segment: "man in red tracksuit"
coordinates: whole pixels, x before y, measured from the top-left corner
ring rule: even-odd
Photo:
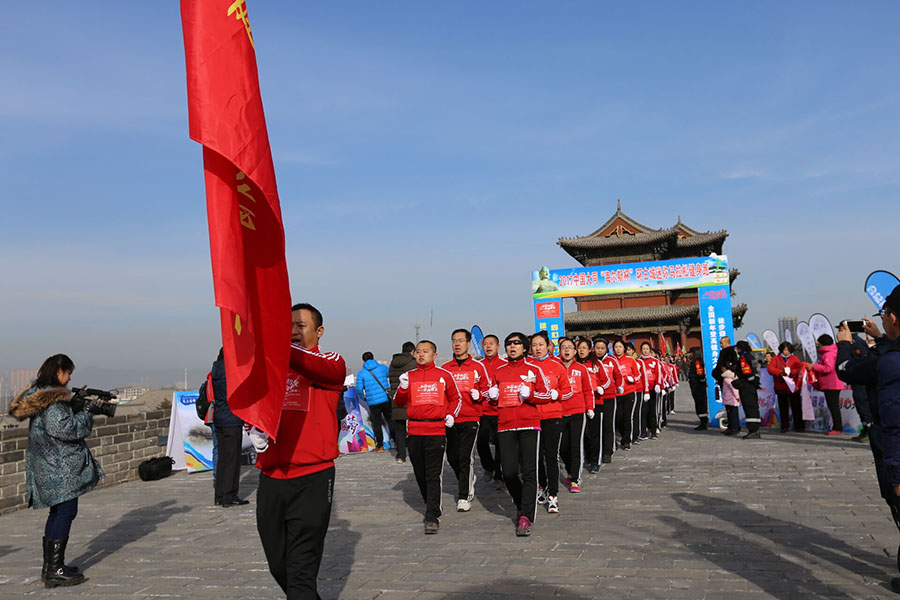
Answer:
[[[446,449],[448,462],[457,478],[458,484],[458,494],[457,511],[468,512],[471,508],[471,502],[474,498],[474,485],[475,481],[474,464],[475,445],[482,413],[482,404],[491,385],[488,373],[484,366],[469,355],[468,350],[472,335],[468,329],[456,329],[451,336],[454,358],[441,366],[453,376],[462,399],[462,407],[453,427],[448,429]]]
[[[540,439],[540,416],[537,405],[550,402],[549,383],[540,367],[534,362],[526,358],[529,340],[523,333],[513,332],[506,337],[507,364],[498,367],[495,373],[494,385],[489,392],[489,399],[498,405],[498,431],[504,480],[517,509],[516,526],[516,536],[530,536],[536,513],[537,487],[537,462]]]
[[[400,384],[393,401],[399,406],[407,406],[408,454],[421,494],[426,505],[424,524],[424,534],[436,534],[439,530],[439,520],[442,513],[441,503],[443,460],[446,444],[446,430],[453,427],[461,408],[461,397],[452,375],[447,371],[434,365],[436,346],[432,341],[424,340],[417,344],[415,354],[417,368],[400,375]]]
[[[615,426],[617,415],[617,398],[619,390],[623,388],[624,382],[616,357],[608,352],[608,340],[604,338],[599,338],[595,341],[594,352],[600,363],[603,374],[598,372],[598,381],[602,390],[601,396],[603,416],[601,435],[601,457],[600,464],[610,464],[615,450]]]
[[[497,421],[498,409],[496,405],[485,400],[482,404],[482,413],[477,440],[477,449],[484,472],[486,481],[497,480],[501,490],[503,486],[499,444],[497,438]],[[481,362],[488,374],[492,383],[494,379],[494,373],[499,366],[506,364],[506,360],[498,356],[499,348],[499,339],[494,334],[489,334],[484,337],[482,344],[485,357]],[[494,444],[494,453],[491,452],[491,444]]]
[[[251,430],[251,439],[258,453],[257,466],[261,472],[257,495],[257,527],[270,571],[289,599],[317,599],[317,577],[330,518],[335,475],[334,460],[338,455],[336,410],[346,373],[345,361],[339,354],[322,352],[317,344],[324,332],[322,314],[310,304],[297,304],[292,307],[292,340],[289,371],[279,428],[274,442],[257,429]]]

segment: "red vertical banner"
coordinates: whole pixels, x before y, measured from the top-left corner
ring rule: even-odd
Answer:
[[[220,311],[230,407],[237,416],[274,436],[278,429],[288,369],[290,346],[290,297],[281,211],[259,86],[253,37],[244,0],[182,0],[181,7],[185,48],[190,137],[202,145],[215,302]]]

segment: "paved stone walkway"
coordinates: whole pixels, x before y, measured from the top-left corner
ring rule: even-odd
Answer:
[[[630,452],[619,452],[599,475],[587,476],[582,494],[561,493],[561,515],[539,513],[531,538],[514,538],[511,501],[493,483],[479,482],[471,513],[446,512],[439,536],[422,535],[422,505],[408,464],[397,465],[388,453],[343,457],[337,464],[336,502],[319,582],[322,598],[598,598],[859,599],[895,597],[885,583],[897,573],[896,550],[900,537],[877,490],[868,446],[817,434],[765,433],[759,442],[728,438],[716,432],[695,433],[686,388],[679,397],[679,412],[657,442],[646,442]],[[160,482],[132,482],[84,495],[69,547],[69,562],[84,566],[90,581],[78,587],[46,590],[40,584],[40,538],[46,511],[23,510],[0,518],[0,598],[45,597],[230,599],[277,598],[280,592],[269,575],[255,529],[255,507],[213,508],[210,474],[179,474]],[[249,466],[242,477],[242,494],[254,500],[257,475]],[[445,472],[445,509],[454,507],[449,467]]]

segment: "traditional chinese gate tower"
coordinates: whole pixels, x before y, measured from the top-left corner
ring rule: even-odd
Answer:
[[[565,314],[565,328],[568,335],[606,335],[626,338],[637,345],[647,340],[656,348],[662,335],[673,352],[679,342],[683,350],[701,345],[698,289],[688,289],[576,297],[577,311]],[[617,209],[609,220],[592,233],[582,237],[560,238],[557,243],[584,267],[662,260],[722,254],[727,231],[699,232],[678,221],[674,226],[664,229],[651,229],[623,213],[620,200]],[[746,303],[733,307],[734,328],[738,328],[747,309]],[[732,284],[739,274],[738,269],[730,269],[729,278]]]

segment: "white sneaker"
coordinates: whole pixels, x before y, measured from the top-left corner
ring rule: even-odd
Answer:
[[[547,507],[548,513],[555,514],[559,514],[558,498],[555,496],[549,496],[548,501]]]
[[[537,502],[539,505],[543,505],[547,502],[547,498],[546,491],[543,487],[539,487],[538,490]]]
[[[471,507],[471,501],[464,499],[459,499],[457,505],[457,512],[466,512],[470,511]]]

